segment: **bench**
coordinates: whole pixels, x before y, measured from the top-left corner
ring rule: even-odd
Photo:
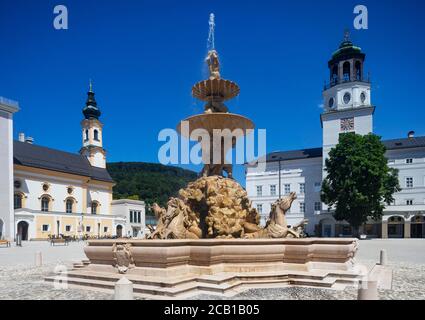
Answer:
[[[51,246],[55,246],[57,244],[63,245],[67,246],[69,242],[68,241],[67,239],[57,238],[59,239],[51,239],[50,242],[51,242]]]
[[[6,240],[0,240],[0,245],[5,245],[6,247],[10,247],[11,245],[10,241]]]

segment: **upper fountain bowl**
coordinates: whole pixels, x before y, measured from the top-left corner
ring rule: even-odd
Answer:
[[[235,97],[240,94],[240,89],[238,85],[232,81],[221,79],[207,79],[199,82],[192,87],[192,95],[197,98],[203,101],[218,101],[216,100],[225,101],[231,99]]]

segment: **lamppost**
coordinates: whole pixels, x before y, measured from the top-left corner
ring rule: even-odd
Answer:
[[[278,182],[279,180],[279,201],[281,198],[281,163],[282,159],[280,156],[278,162],[279,167],[278,170],[279,178]]]
[[[281,192],[281,163],[284,159],[283,160],[282,156],[272,155],[271,159],[279,161],[278,162],[278,179],[279,187],[278,185],[279,200],[280,200],[282,195]]]

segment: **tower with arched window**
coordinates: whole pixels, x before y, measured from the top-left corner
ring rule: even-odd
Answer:
[[[106,153],[103,147],[102,134],[103,124],[99,120],[101,113],[99,108],[95,99],[95,94],[92,87],[91,81],[90,84],[86,105],[83,110],[84,119],[81,123],[82,129],[82,143],[83,147],[80,151],[81,154],[87,157],[92,166],[103,168],[106,168]]]
[[[323,164],[327,157],[329,150],[338,143],[340,134],[348,132],[354,132],[360,134],[367,134],[373,131],[372,125],[373,115],[375,108],[371,102],[371,86],[369,77],[365,75],[364,69],[365,55],[359,47],[355,46],[350,39],[348,31],[346,31],[344,38],[339,47],[333,54],[328,63],[329,71],[329,82],[326,83],[323,92],[323,106],[324,111],[321,115],[321,120],[323,131]]]

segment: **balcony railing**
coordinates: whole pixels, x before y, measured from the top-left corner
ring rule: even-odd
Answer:
[[[341,84],[355,82],[371,83],[369,76],[367,79],[366,79],[362,77],[357,77],[355,78],[351,79],[346,78],[340,79],[335,79],[333,80],[329,83],[325,83],[324,88],[324,90],[327,90],[339,84]]]

